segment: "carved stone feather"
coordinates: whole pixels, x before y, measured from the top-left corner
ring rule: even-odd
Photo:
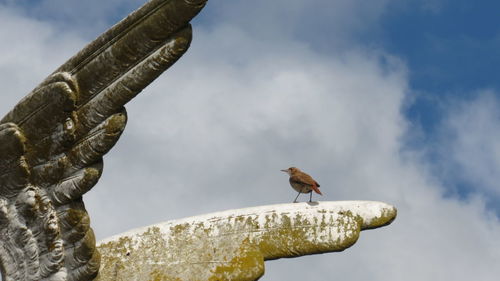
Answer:
[[[81,197],[98,182],[103,167],[102,158],[116,143],[125,128],[127,117],[124,105],[180,58],[189,47],[191,40],[191,29],[189,22],[205,5],[206,0],[152,0],[97,38],[65,63],[16,105],[0,122],[0,269],[4,281],[36,280],[79,281],[95,279],[100,265],[100,256],[95,247],[95,238]]]

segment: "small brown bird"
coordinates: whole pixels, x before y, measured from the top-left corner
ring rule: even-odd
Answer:
[[[293,202],[294,204],[301,193],[310,193],[310,198],[309,202],[312,202],[312,190],[318,194],[323,195],[319,189],[320,185],[309,175],[303,172],[299,169],[295,167],[291,167],[280,171],[286,172],[290,176],[289,180],[291,187],[299,193]]]

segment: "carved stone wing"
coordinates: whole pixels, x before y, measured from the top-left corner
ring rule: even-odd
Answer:
[[[390,224],[397,216],[396,208],[386,203],[369,201],[309,202],[261,206],[231,210],[165,222],[129,231],[106,239],[98,244],[103,260],[97,281],[160,280],[176,280],[189,281],[212,280],[250,281],[257,280],[264,274],[265,268],[264,261],[282,258],[293,258],[307,255],[342,251],[350,247],[358,240],[361,230],[377,228]]]
[[[152,0],[100,36],[60,67],[13,108],[0,122],[0,269],[4,280],[92,280],[96,275],[100,265],[100,257],[95,248],[95,238],[81,197],[97,183],[103,169],[102,158],[115,144],[123,131],[127,120],[126,112],[123,106],[176,61],[188,49],[191,39],[191,29],[189,22],[205,5],[206,0]]]

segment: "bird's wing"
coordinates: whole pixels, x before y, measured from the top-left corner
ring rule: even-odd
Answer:
[[[315,185],[315,181],[309,175],[305,174],[295,174],[290,177],[290,181],[292,181],[298,183],[310,185]]]
[[[95,248],[95,240],[81,196],[92,188],[101,176],[103,155],[109,151],[117,141],[125,127],[127,116],[123,106],[176,61],[189,47],[191,40],[191,29],[189,22],[203,7],[207,0],[152,0],[96,39],[60,67],[13,108],[0,122],[0,269],[4,280],[93,280],[99,268],[100,257]]]
[[[296,174],[291,176],[290,178],[290,182],[294,182],[302,184],[306,184],[310,186],[315,192],[321,195],[323,195],[322,194],[318,187],[319,187],[319,185],[310,175],[303,173],[299,173],[301,174]]]

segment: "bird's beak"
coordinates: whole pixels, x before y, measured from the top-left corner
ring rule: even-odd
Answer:
[[[286,173],[289,171],[287,170],[279,170]]]

